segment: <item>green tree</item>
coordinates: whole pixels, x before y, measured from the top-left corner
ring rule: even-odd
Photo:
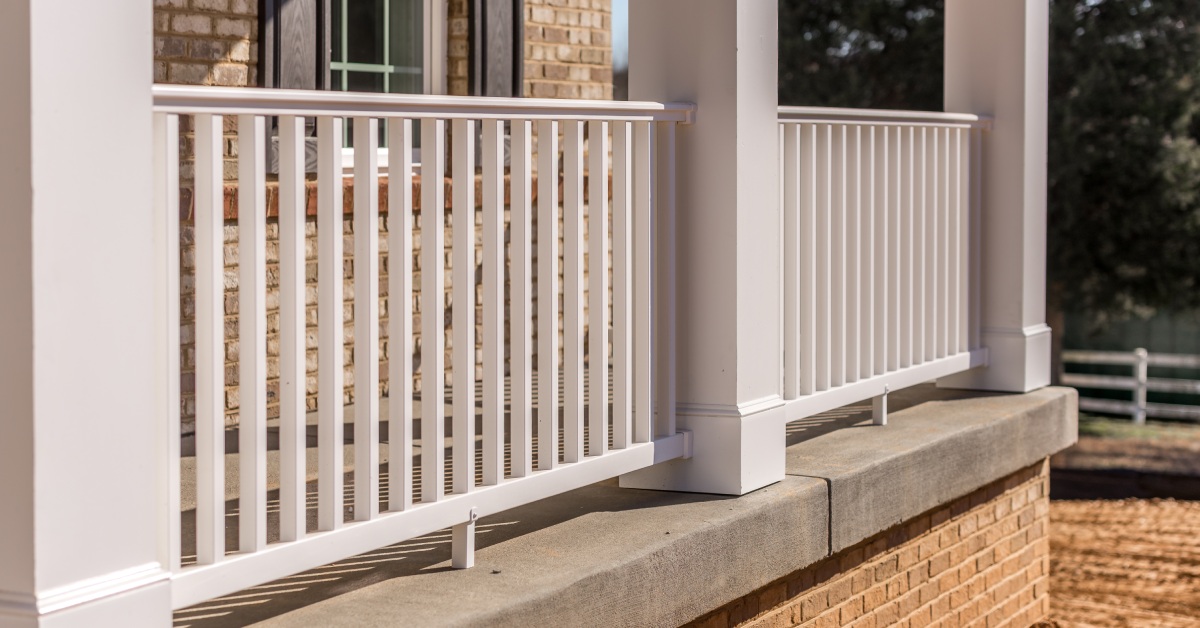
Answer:
[[[943,0],[779,0],[779,98],[782,105],[799,105],[937,110],[942,109]]]
[[[1064,309],[1083,313],[1096,325],[1161,309],[1180,310],[1200,307],[1200,103],[1200,0],[1051,0],[1048,190],[1049,319],[1061,340]],[[780,101],[785,104],[922,109],[941,109],[943,2],[939,0],[780,0]]]
[[[1190,0],[1057,0],[1052,3],[1049,164],[1049,243],[1050,303],[1052,311],[1070,310],[1086,313],[1096,324],[1162,308],[1178,310],[1200,306],[1200,154],[1197,144],[1197,110],[1200,100],[1200,2]]]

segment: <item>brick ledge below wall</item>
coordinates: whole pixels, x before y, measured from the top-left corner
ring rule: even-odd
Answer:
[[[611,480],[481,520],[481,529],[497,523],[495,532],[479,536],[476,568],[456,572],[441,562],[268,619],[264,626],[386,626],[401,618],[411,625],[586,625],[671,626],[697,622],[709,627],[751,623],[762,626],[1027,625],[1044,617],[1048,607],[1048,456],[1076,442],[1077,398],[1073,389],[1048,388],[1022,395],[985,394],[920,387],[892,394],[889,426],[869,427],[869,407],[849,408],[789,425],[788,476],[782,482],[738,498],[618,489]],[[840,493],[851,495],[863,507],[851,511]],[[945,452],[957,448],[968,454],[947,458]],[[831,526],[860,536],[830,534]]]

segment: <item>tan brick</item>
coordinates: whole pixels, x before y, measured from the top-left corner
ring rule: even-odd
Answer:
[[[870,611],[880,607],[888,601],[886,587],[882,585],[877,585],[865,591],[863,595],[864,610]]]
[[[929,563],[920,563],[908,571],[908,582],[910,589],[915,588],[929,580]]]
[[[828,600],[828,594],[826,590],[822,589],[811,593],[801,600],[802,615],[803,621],[809,621],[817,617],[829,607]]]
[[[909,615],[921,605],[920,598],[920,594],[918,590],[911,590],[897,600],[899,616],[903,617]]]
[[[892,602],[877,609],[874,613],[874,617],[878,626],[891,626],[900,618],[898,602]]]
[[[852,593],[857,595],[869,588],[873,583],[873,571],[868,569],[857,569],[852,575]]]
[[[829,613],[818,617],[814,625],[814,628],[839,628],[840,619],[837,613]]]
[[[215,33],[220,36],[250,38],[253,33],[252,24],[250,20],[237,18],[217,18],[215,25]]]
[[[959,571],[954,569],[952,564],[952,568],[940,574],[937,579],[940,593],[945,593],[959,586],[960,582]]]
[[[951,603],[949,595],[942,595],[934,600],[931,609],[934,618],[946,618],[954,616],[950,613],[951,607]],[[957,623],[957,621],[949,623]]]
[[[851,577],[843,577],[830,585],[828,595],[829,600],[827,604],[831,607],[835,607],[842,603],[850,598],[852,592],[851,581]]]
[[[951,608],[956,609],[963,606],[965,604],[970,600],[969,594],[965,588],[960,587],[951,591],[949,596]]]
[[[860,597],[856,597],[842,604],[839,608],[839,620],[843,626],[848,625],[859,617],[863,615],[864,610],[863,605],[863,599]]]
[[[886,590],[888,599],[893,600],[897,599],[911,589],[908,583],[908,573],[897,576],[889,581],[886,586]]]
[[[229,0],[191,0],[191,8],[196,10],[218,12],[227,12],[229,8]]]
[[[933,622],[933,618],[930,606],[924,606],[917,610],[914,614],[909,617],[909,625],[913,628],[924,628]]]
[[[886,580],[898,572],[898,564],[896,555],[892,555],[879,562],[875,567],[875,575],[874,579],[878,582]]]
[[[930,576],[935,576],[947,570],[951,565],[951,556],[949,552],[943,551],[930,559],[928,572]]]
[[[874,614],[870,614],[859,618],[852,624],[850,628],[878,628],[877,620]]]
[[[170,26],[172,31],[179,33],[205,35],[212,34],[212,21],[209,17],[200,15],[180,14],[171,17]]]

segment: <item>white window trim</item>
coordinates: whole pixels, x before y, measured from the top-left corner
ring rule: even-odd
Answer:
[[[423,41],[424,45],[424,93],[432,95],[447,95],[447,71],[448,31],[447,26],[448,18],[447,0],[424,0],[424,14],[428,17],[424,21]]]
[[[423,92],[428,95],[447,95],[447,78],[446,74],[448,45],[447,39],[448,5],[447,0],[424,0],[424,13],[427,19],[423,20]],[[353,175],[354,163],[354,148],[343,148],[343,176],[349,177]],[[381,174],[388,173],[388,148],[378,148],[378,169]],[[414,148],[413,163],[414,167],[420,167],[420,148]]]

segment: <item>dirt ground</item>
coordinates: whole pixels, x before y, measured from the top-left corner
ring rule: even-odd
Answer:
[[[1080,445],[1052,460],[1051,545],[1051,618],[1059,627],[1092,626],[1200,626],[1200,501],[1194,501],[1200,486],[1200,427],[1163,426],[1138,429],[1121,422],[1085,417],[1081,420]]]
[[[1200,503],[1167,499],[1127,499],[1115,501],[1059,501],[1051,503],[1051,616],[1062,626],[1200,626]]]

